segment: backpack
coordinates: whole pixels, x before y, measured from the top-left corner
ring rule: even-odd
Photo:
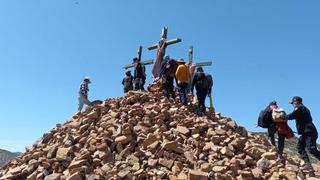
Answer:
[[[270,121],[270,116],[269,118],[270,113],[270,109],[269,108],[265,108],[267,109],[262,110],[259,115],[258,119],[258,123],[257,123],[259,127],[266,128],[268,128],[269,127],[271,122]]]
[[[209,90],[213,85],[213,83],[212,76],[208,74],[204,74],[204,76],[202,76],[202,77],[198,79],[197,83],[199,88],[202,90]]]

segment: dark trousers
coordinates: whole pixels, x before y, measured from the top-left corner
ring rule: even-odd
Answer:
[[[282,156],[284,150],[285,142],[285,135],[282,134],[278,132],[278,143],[277,147],[278,151],[278,155]],[[268,138],[273,146],[276,146],[275,140],[276,126],[277,125],[273,124],[268,128]]]
[[[306,162],[310,162],[308,155],[305,149],[307,148],[310,154],[311,154],[317,158],[319,161],[320,159],[320,152],[318,151],[316,141],[318,137],[318,135],[315,131],[315,133],[305,133],[300,136],[298,142],[297,148],[301,158]]]
[[[180,100],[183,105],[187,105],[187,96],[186,91],[188,84],[186,83],[180,83],[178,84],[179,90],[179,94]]]
[[[144,88],[145,80],[141,78],[136,78],[134,81],[134,90],[136,91],[140,90],[144,90]]]
[[[129,86],[131,87],[125,87],[124,89],[124,93],[128,93],[126,92],[133,90],[133,86]]]
[[[174,100],[176,97],[174,90],[174,86],[172,82],[172,84],[170,83],[164,83],[162,87],[164,95],[168,98],[170,98],[170,95]]]
[[[201,113],[205,113],[206,109],[205,102],[205,100],[207,96],[207,91],[197,91],[196,95],[197,93],[198,105],[199,109]]]
[[[271,124],[268,128],[268,138],[272,145],[275,146],[276,146],[275,142],[275,138],[276,128],[275,124]]]

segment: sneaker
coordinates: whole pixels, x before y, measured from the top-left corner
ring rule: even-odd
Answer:
[[[282,155],[278,155],[277,160],[278,161],[284,161],[285,160],[283,156]]]

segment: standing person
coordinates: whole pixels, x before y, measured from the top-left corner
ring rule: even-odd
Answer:
[[[172,59],[168,61],[166,65],[164,65],[164,67],[160,74],[161,74],[161,79],[162,89],[164,93],[164,95],[168,98],[170,98],[170,95],[174,100],[176,96],[174,90],[174,81],[175,73],[177,68],[177,64],[175,60]]]
[[[189,78],[190,80],[190,75],[188,67],[186,66],[184,60],[182,59],[180,59],[176,62],[178,63],[178,67],[175,74],[177,82],[177,84],[179,88],[179,92],[180,100],[183,105],[187,105],[187,99],[186,90],[188,86]]]
[[[133,75],[134,89],[135,91],[142,90],[144,90],[144,86],[146,78],[145,70],[145,66],[142,64],[140,62],[138,58],[134,58],[133,60],[134,68],[134,77]]]
[[[194,87],[196,87],[196,89],[197,93],[196,93],[198,101],[198,106],[200,111],[200,115],[204,115],[206,110],[205,101],[206,97],[209,96],[209,97],[211,96],[212,86],[213,85],[212,76],[208,74],[204,73],[203,69],[202,67],[198,67],[196,72],[193,78],[193,80],[191,88],[191,92],[194,97]]]
[[[88,95],[89,89],[88,85],[91,83],[91,79],[89,77],[85,77],[81,85],[80,86],[78,101],[79,101],[78,108],[78,113],[81,113],[82,109],[84,105],[85,104],[89,106],[91,103],[88,99]]]
[[[163,58],[165,59],[161,62],[161,67],[159,73],[159,77],[156,79],[154,80],[161,79],[162,78],[165,70],[166,70],[167,66],[168,63],[171,59],[169,55],[167,55]]]
[[[312,117],[310,111],[302,102],[303,101],[301,97],[297,96],[295,96],[290,103],[294,106],[294,111],[286,116],[287,120],[291,120],[295,119],[296,123],[296,127],[299,135],[300,135],[297,146],[298,151],[300,155],[300,156],[305,162],[306,163],[303,169],[312,169],[312,167],[307,153],[305,149],[307,147],[309,153],[316,157],[319,161],[320,159],[320,153],[317,148],[317,144],[316,142],[318,137],[318,133],[316,128],[313,123]]]
[[[123,79],[122,83],[124,87],[124,93],[128,93],[126,92],[133,90],[133,77],[130,70],[128,70],[127,72],[126,70],[125,77]]]

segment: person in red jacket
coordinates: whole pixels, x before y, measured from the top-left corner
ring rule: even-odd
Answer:
[[[285,143],[285,138],[289,139],[293,137],[294,137],[293,131],[291,129],[288,125],[286,120],[282,118],[283,114],[285,114],[284,110],[279,108],[276,101],[274,101],[270,104],[269,108],[270,107],[272,114],[272,118],[275,123],[275,132],[273,133],[277,132],[278,136],[278,152],[277,150],[278,156],[278,160],[283,160],[283,154]]]

